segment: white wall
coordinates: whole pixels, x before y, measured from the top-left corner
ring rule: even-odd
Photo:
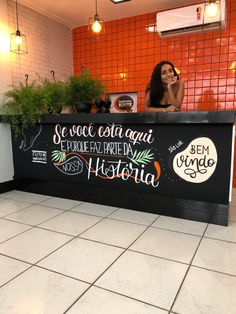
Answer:
[[[7,0],[1,0],[0,3],[0,96],[0,100],[2,100],[2,93],[6,91],[11,83],[12,82],[11,77],[11,69],[10,58],[9,47],[10,43],[9,38],[8,19]]]
[[[28,54],[19,55],[17,54],[11,53],[12,80],[14,84],[25,80],[25,74],[29,74],[29,81],[33,81],[39,77],[46,77],[52,79],[51,70],[55,70],[55,76],[57,80],[61,80],[66,79],[69,75],[73,73],[72,34],[71,29],[64,25],[26,7],[18,4],[19,28],[22,33],[26,35],[28,46]],[[10,32],[16,32],[16,22],[15,1],[8,0],[8,24]]]
[[[21,32],[27,36],[29,54],[19,55],[9,52],[10,45],[9,41],[11,33],[16,31],[16,20],[15,1],[7,0],[0,0],[0,110],[3,98],[2,94],[11,87],[11,85],[25,80],[25,74],[29,74],[29,81],[35,80],[38,76],[51,78],[51,70],[55,71],[56,79],[61,80],[68,77],[73,71],[72,42],[72,31],[68,27],[61,24],[23,6],[18,3],[19,23],[19,28]],[[10,127],[8,125],[0,123],[0,183],[7,181],[12,180],[13,176],[13,168]]]
[[[13,171],[12,151],[11,136],[11,132],[9,124],[1,123],[0,124],[0,183],[3,182],[9,181],[13,179],[14,169]]]
[[[2,94],[8,89],[11,82],[11,69],[9,49],[9,38],[8,21],[7,0],[1,0],[0,3],[0,49],[0,104],[2,100]],[[12,180],[14,171],[13,170],[12,145],[11,144],[11,131],[9,125],[0,123],[0,183]]]

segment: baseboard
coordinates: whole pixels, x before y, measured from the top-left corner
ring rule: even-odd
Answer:
[[[139,211],[143,211],[151,213],[164,215],[179,218],[222,225],[228,225],[228,204],[218,204],[170,197],[166,196],[156,195],[152,193],[137,193],[130,191],[116,189],[114,190],[99,186],[90,186],[61,182],[54,182],[38,180],[22,179],[20,180],[16,180],[17,184],[16,190],[18,190],[58,197],[67,198],[94,203]]]
[[[8,181],[0,183],[0,193],[3,193],[16,189],[16,184],[15,180],[12,180]]]

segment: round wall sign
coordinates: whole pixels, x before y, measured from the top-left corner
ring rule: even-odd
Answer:
[[[115,109],[122,112],[123,111],[130,111],[132,107],[134,102],[133,103],[133,99],[129,96],[127,95],[124,95],[117,97],[114,102],[114,105]]]

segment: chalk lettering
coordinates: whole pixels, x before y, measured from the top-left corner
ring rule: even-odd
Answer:
[[[93,124],[88,124],[90,125],[74,125],[70,128],[69,133],[71,137],[74,137],[75,135],[79,137],[81,136],[86,137],[95,137],[95,133],[93,128]]]
[[[101,149],[101,142],[97,142],[91,141],[90,144],[90,152],[93,153],[102,154],[103,152]]]
[[[150,172],[145,172],[145,167],[143,164],[141,168],[133,167],[133,164],[131,163],[122,162],[121,160],[117,161],[105,161],[104,159],[96,158],[97,159],[90,158],[88,165],[88,180],[90,179],[92,172],[96,176],[102,177],[102,175],[104,179],[109,179],[120,178],[125,181],[130,178],[134,178],[135,183],[142,183],[156,187],[159,185],[159,181],[156,180],[156,174],[148,173]]]
[[[152,143],[154,139],[153,140],[152,134],[153,130],[151,129],[150,128],[148,132],[149,133],[145,132],[134,131],[130,129],[127,129],[125,133],[125,135],[133,144],[134,145],[138,143],[139,145],[141,141],[142,142],[146,142],[150,144]]]
[[[207,147],[203,145],[191,145],[190,149],[190,153],[193,154],[200,154],[198,155],[203,154],[201,155],[205,154],[209,155],[209,147]]]
[[[60,123],[59,125],[58,123],[55,127],[55,134],[53,136],[53,140],[54,144],[59,144],[61,140],[61,138],[65,138],[67,135],[67,128],[65,127],[61,127]]]
[[[191,158],[187,155],[188,156],[182,155],[181,155],[176,159],[176,163],[177,167],[181,168],[183,166],[186,168],[184,172],[191,177],[194,178],[196,177],[197,173],[199,173],[203,174],[207,172],[207,168],[212,167],[216,164],[216,160],[215,162],[214,159],[210,158],[208,160],[206,155],[205,155],[201,158]]]
[[[98,129],[98,135],[99,137],[103,137],[108,138],[108,137],[112,138],[116,137],[121,138],[124,136],[123,131],[123,129],[121,125],[117,125],[113,124],[109,125],[109,124],[106,126],[100,126]]]
[[[183,143],[180,139],[176,144],[172,145],[168,148],[169,152],[171,153],[183,145]]]
[[[117,155],[122,155],[122,143],[120,142],[105,142],[103,143],[104,149],[104,154]]]

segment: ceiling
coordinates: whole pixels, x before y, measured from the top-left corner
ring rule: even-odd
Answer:
[[[88,24],[88,18],[94,16],[96,10],[95,3],[96,0],[24,0],[18,0],[18,4],[22,4],[30,8],[62,23],[72,28],[78,26]],[[133,0],[117,4],[112,3],[110,0],[97,0],[98,8],[98,14],[102,17],[104,21],[108,21],[118,19],[125,17],[134,16],[146,13],[165,10],[182,6],[194,4],[205,1],[193,0]]]

